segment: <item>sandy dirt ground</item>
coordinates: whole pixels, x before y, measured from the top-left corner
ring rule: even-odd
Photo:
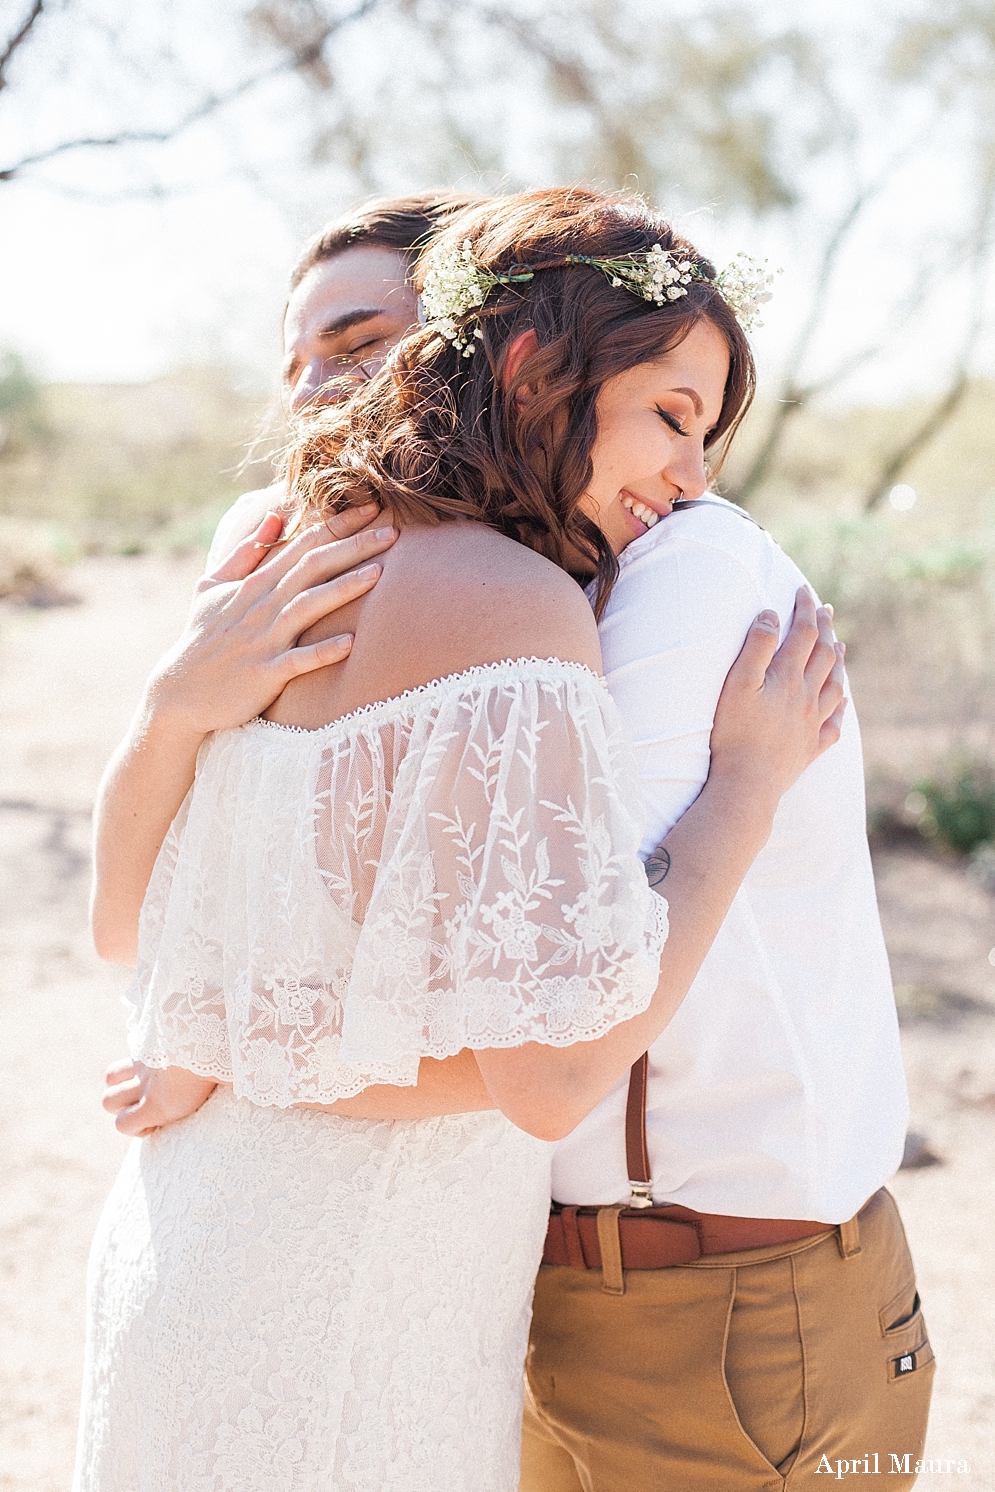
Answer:
[[[83,1349],[83,1292],[88,1240],[125,1146],[98,1105],[104,1063],[124,1053],[122,993],[128,975],[98,962],[86,930],[89,816],[99,775],[113,745],[123,732],[147,670],[180,628],[196,562],[147,557],[86,562],[71,577],[82,603],[44,611],[0,609],[0,1196],[0,1487],[6,1492],[68,1492]],[[939,1368],[927,1452],[951,1469],[922,1475],[918,1486],[995,1492],[995,1248],[995,970],[987,959],[995,940],[995,901],[953,866],[910,844],[878,852],[879,894],[901,1002],[915,1127],[938,1162],[899,1174],[893,1183],[911,1241]],[[852,1457],[874,1448],[854,1445]]]

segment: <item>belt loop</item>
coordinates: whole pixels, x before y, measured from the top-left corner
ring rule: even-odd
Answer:
[[[839,1225],[838,1232],[838,1244],[841,1256],[846,1260],[862,1252],[858,1219],[856,1215],[849,1220]]]
[[[584,1256],[577,1217],[578,1210],[577,1206],[564,1206],[560,1214],[562,1224],[564,1241],[569,1267],[582,1270],[588,1267]]]
[[[619,1215],[626,1205],[620,1204],[615,1206],[599,1208],[597,1215],[597,1228],[603,1275],[602,1292],[614,1295],[621,1295],[625,1293],[619,1226]]]

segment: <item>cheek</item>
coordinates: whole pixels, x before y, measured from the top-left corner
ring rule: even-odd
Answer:
[[[615,421],[603,437],[599,436],[592,454],[597,471],[609,478],[631,465],[633,455],[645,441],[645,432],[640,433],[638,421],[622,418]]]

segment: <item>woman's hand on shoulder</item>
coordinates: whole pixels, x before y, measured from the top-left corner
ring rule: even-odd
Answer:
[[[144,1137],[165,1126],[187,1117],[200,1108],[217,1085],[213,1079],[205,1078],[178,1067],[155,1069],[127,1059],[109,1066],[105,1076],[106,1087],[102,1099],[103,1109],[116,1116],[115,1126],[122,1134]]]
[[[751,627],[741,651],[727,677],[717,707],[711,738],[712,771],[744,776],[758,792],[772,794],[776,802],[814,760],[839,740],[845,704],[843,677],[843,646],[834,639],[831,607],[817,607],[810,592],[804,586],[797,591],[792,623],[780,648],[778,616],[772,611],[761,612]]]
[[[268,708],[292,678],[340,661],[348,655],[354,639],[348,633],[300,647],[297,641],[311,626],[373,588],[383,567],[370,561],[396,541],[396,529],[373,526],[379,510],[372,503],[309,525],[277,548],[284,521],[279,513],[269,513],[255,530],[198,583],[190,615],[183,635],[154,671],[147,694],[149,708],[197,735],[242,724]]]

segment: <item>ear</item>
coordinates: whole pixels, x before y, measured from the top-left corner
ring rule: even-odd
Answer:
[[[533,328],[519,334],[508,347],[503,374],[503,386],[506,390],[517,376],[524,363],[538,351],[538,340]],[[527,388],[520,388],[516,393],[515,398],[518,403],[526,403],[534,391]]]

